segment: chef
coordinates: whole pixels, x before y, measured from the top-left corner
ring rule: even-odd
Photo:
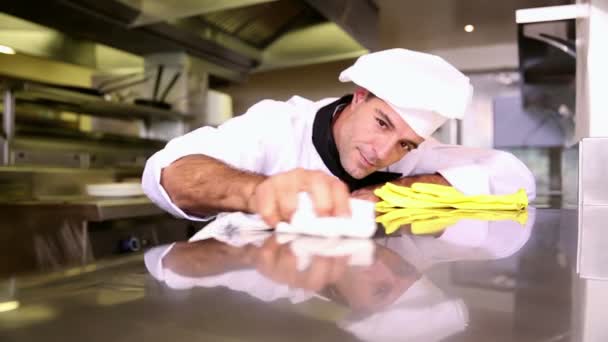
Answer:
[[[338,76],[340,81],[354,83],[354,93],[338,98],[327,98],[316,102],[295,96],[287,101],[263,100],[254,105],[244,114],[230,120],[219,127],[203,127],[171,141],[147,161],[142,180],[144,190],[150,199],[174,216],[195,220],[205,220],[220,212],[240,211],[259,214],[269,226],[289,220],[297,207],[297,193],[306,191],[312,200],[316,214],[324,216],[346,216],[350,215],[349,196],[375,200],[372,190],[388,181],[407,186],[415,182],[426,182],[453,186],[466,194],[506,194],[525,188],[530,199],[535,198],[535,182],[531,173],[522,162],[507,152],[441,144],[430,136],[448,119],[462,118],[471,99],[473,90],[468,78],[438,56],[402,49],[391,49],[364,55]]]

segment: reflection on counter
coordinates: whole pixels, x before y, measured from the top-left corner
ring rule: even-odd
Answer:
[[[189,241],[150,249],[146,254],[102,260],[90,265],[31,276],[10,277],[0,281],[0,301],[11,308],[0,314],[0,338],[4,341],[60,340],[65,341],[130,341],[143,338],[149,341],[186,340],[345,341],[390,341],[401,340],[426,341],[596,341],[607,332],[601,319],[606,285],[604,281],[583,279],[576,275],[577,253],[577,216],[575,211],[540,209],[531,212],[525,228],[513,221],[462,221],[435,235],[412,235],[405,229],[370,240],[337,238],[323,239],[307,236],[279,234],[218,223],[212,231],[203,229]]]
[[[274,234],[246,226],[236,227],[228,215],[218,219],[210,229],[204,229],[193,237],[189,242],[154,248],[146,253],[146,266],[153,276],[175,289],[226,287],[233,291],[243,292],[261,301],[270,302],[286,299],[294,305],[300,305],[314,299],[321,306],[332,312],[329,318],[342,328],[360,338],[369,341],[401,339],[427,341],[436,341],[465,330],[469,322],[467,306],[462,299],[448,295],[424,274],[437,264],[468,260],[489,260],[506,258],[518,252],[529,239],[536,214],[532,207],[530,219],[525,227],[514,221],[497,221],[463,220],[445,229],[440,237],[403,235],[369,240],[337,238],[329,239],[305,236]]]

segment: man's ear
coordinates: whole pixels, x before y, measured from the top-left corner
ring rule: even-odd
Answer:
[[[353,95],[352,104],[357,104],[362,102],[365,101],[369,93],[370,92],[366,89],[361,87],[357,87],[354,92]]]

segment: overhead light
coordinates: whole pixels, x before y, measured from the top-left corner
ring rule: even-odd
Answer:
[[[464,30],[468,33],[470,33],[474,31],[475,29],[474,25],[469,24],[465,26],[464,25]]]
[[[8,301],[6,302],[0,302],[0,313],[5,312],[11,311],[16,309],[19,308],[19,302],[17,301]]]
[[[11,55],[16,53],[14,49],[10,47],[2,45],[0,45],[0,53],[7,54],[11,54]]]

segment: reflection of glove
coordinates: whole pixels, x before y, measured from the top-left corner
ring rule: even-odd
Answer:
[[[484,210],[456,209],[440,209],[418,208],[394,208],[385,212],[385,214],[377,217],[376,221],[382,223],[387,234],[391,234],[404,225],[410,224],[412,233],[417,235],[428,234],[434,234],[439,232],[463,219],[471,219],[487,221],[511,220],[520,223],[523,227],[526,223],[528,218],[527,210],[516,211]]]
[[[411,208],[449,208],[483,210],[522,210],[528,206],[528,199],[525,190],[521,189],[516,193],[508,195],[485,195],[467,196],[452,187],[427,183],[415,183],[410,187],[399,186],[391,183],[387,183],[382,187],[375,190],[373,193],[384,201],[376,203],[376,210],[380,212],[384,212],[396,207]]]

